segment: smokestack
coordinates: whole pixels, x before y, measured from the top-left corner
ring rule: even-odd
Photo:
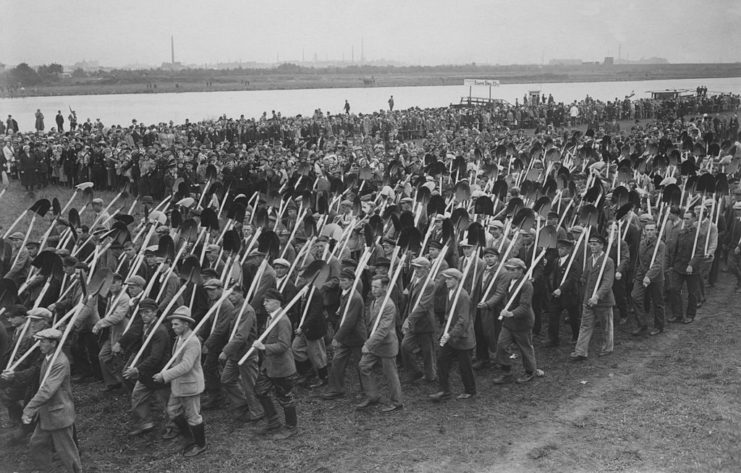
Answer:
[[[171,63],[173,64],[175,63],[174,44],[174,36],[171,35]]]

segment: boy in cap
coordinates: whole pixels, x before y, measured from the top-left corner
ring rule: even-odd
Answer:
[[[93,326],[92,331],[94,335],[98,335],[104,330],[108,330],[107,336],[104,340],[99,352],[98,357],[106,391],[111,391],[121,387],[121,379],[112,365],[113,357],[112,348],[120,339],[128,321],[129,309],[129,297],[123,289],[123,278],[118,274],[114,273],[109,293],[106,299],[106,315]]]
[[[204,410],[217,409],[223,407],[223,397],[219,371],[219,357],[223,348],[229,342],[230,328],[235,320],[237,311],[228,298],[222,301],[211,321],[211,330],[203,345],[207,350],[206,357],[203,363],[208,400],[202,406]],[[210,306],[216,303],[223,295],[223,284],[221,280],[215,278],[205,281],[203,286],[207,294]],[[200,335],[205,335],[205,330],[201,329]],[[232,383],[236,384],[236,379],[232,379]]]
[[[431,267],[431,263],[427,258],[419,257],[412,260],[413,275],[409,286],[404,292],[407,298],[408,314],[405,318],[402,329],[403,337],[401,347],[403,364],[411,380],[415,381],[424,378],[427,382],[432,382],[437,378],[436,369],[434,332],[436,327],[434,303],[435,299],[436,282],[434,278],[427,280]],[[422,356],[423,370],[419,369],[415,356],[418,352]]]
[[[199,338],[193,334],[191,327],[196,324],[190,315],[190,309],[186,306],[180,306],[167,319],[171,321],[172,327],[176,337],[173,353],[177,353],[181,346],[185,347],[175,358],[172,366],[154,375],[153,380],[158,383],[170,383],[170,395],[167,406],[168,418],[179,427],[181,432],[187,437],[186,432],[190,431],[193,441],[187,443],[183,451],[183,456],[190,457],[198,455],[206,450],[206,444],[203,418],[200,413],[200,396],[205,387],[203,372],[201,365],[201,344]]]
[[[280,316],[278,322],[266,335],[263,341],[255,341],[252,346],[263,353],[261,369],[255,387],[255,391],[267,417],[267,424],[258,432],[263,435],[273,433],[273,440],[283,440],[289,438],[297,433],[297,415],[293,391],[296,368],[291,348],[291,323],[285,315],[281,315],[283,299],[280,293],[275,289],[268,289],[265,294],[263,303],[266,311],[269,315],[267,322],[268,326],[273,322],[274,318]],[[270,397],[272,390],[283,409],[285,420],[285,427],[280,423],[273,403]]]
[[[11,425],[17,425],[21,428],[11,439],[11,443],[23,443],[23,439],[32,433],[34,426],[21,423],[23,405],[28,403],[31,397],[29,387],[35,385],[44,355],[39,350],[35,350],[27,358],[11,371],[7,370],[3,372],[0,378],[0,399],[7,409]],[[10,324],[14,329],[8,346],[7,357],[11,355],[12,350],[17,346],[16,360],[33,346],[35,334],[51,326],[52,318],[52,313],[44,308],[37,308],[26,311],[25,306],[9,306],[6,312]],[[2,367],[8,366],[10,360],[2,356]],[[22,334],[24,324],[28,321],[29,325],[24,334]]]
[[[251,305],[245,301],[240,289],[234,289],[230,295],[229,300],[238,312],[239,321],[235,318],[229,325],[230,338],[218,357],[222,365],[221,380],[221,385],[228,398],[237,420],[243,422],[254,422],[263,418],[264,414],[261,404],[255,395],[255,384],[259,371],[259,362],[256,350],[241,366],[239,362],[256,339],[258,331],[255,311]]]
[[[518,258],[510,258],[504,265],[509,275],[509,279],[505,299],[505,305],[500,314],[502,321],[502,326],[497,343],[497,360],[505,374],[493,379],[494,384],[503,384],[511,382],[514,378],[511,372],[511,364],[510,357],[506,350],[508,346],[514,343],[520,350],[525,371],[524,375],[517,379],[517,383],[524,383],[532,380],[537,370],[534,349],[532,342],[532,329],[535,317],[532,307],[533,286],[529,279],[525,279],[526,267],[525,262]]]
[[[505,271],[500,270],[493,282],[500,260],[500,254],[496,247],[489,247],[484,250],[484,261],[486,265],[483,271],[476,299],[481,301],[476,305],[477,311],[474,326],[476,341],[475,361],[472,366],[474,370],[484,369],[496,360],[496,345],[501,327],[501,322],[498,317],[503,305],[509,279]],[[486,294],[487,300],[482,300]]]
[[[365,398],[357,407],[364,408],[379,402],[380,398],[378,391],[377,384],[373,378],[373,368],[377,363],[382,365],[384,375],[389,384],[391,404],[383,408],[382,412],[391,412],[402,408],[401,387],[399,380],[396,363],[396,357],[398,353],[398,340],[395,328],[395,324],[397,309],[392,299],[389,298],[386,305],[382,307],[390,280],[386,277],[377,275],[371,281],[371,291],[374,298],[370,308],[369,326],[369,335],[362,348],[362,356],[359,366]]]
[[[356,356],[361,359],[361,348],[367,337],[367,329],[364,314],[364,301],[357,286],[354,293],[350,293],[356,277],[352,269],[346,268],[341,271],[339,282],[341,290],[341,300],[337,315],[338,321],[338,328],[332,341],[332,346],[334,350],[334,355],[329,373],[328,390],[321,397],[326,400],[331,400],[344,396],[344,377],[346,368],[351,357]]]
[[[92,297],[87,297],[84,308],[72,319],[73,326],[70,336],[72,351],[72,364],[75,371],[74,382],[79,382],[91,377],[101,381],[102,375],[98,359],[99,349],[97,339],[92,332],[92,328],[100,319],[98,308],[99,295]],[[62,268],[67,277],[68,285],[77,282],[71,290],[60,300],[48,306],[49,310],[61,316],[76,306],[83,296],[81,280],[87,277],[85,266],[74,257],[64,257]]]
[[[561,319],[561,313],[566,310],[572,333],[572,342],[576,343],[579,331],[579,287],[582,270],[581,265],[572,260],[572,251],[574,244],[570,239],[558,239],[557,244],[558,257],[554,262],[553,271],[547,274],[547,289],[548,299],[546,303],[546,311],[548,315],[548,340],[543,346],[554,347],[560,344],[559,336]]]
[[[302,320],[299,321],[299,325],[295,332],[295,337],[292,344],[293,355],[300,378],[298,384],[304,384],[311,388],[321,387],[327,384],[328,380],[327,359],[326,348],[324,338],[327,332],[328,326],[327,320],[324,314],[325,307],[322,290],[309,289],[302,297],[298,305],[300,309],[299,316]],[[306,285],[305,274],[302,274],[298,281],[300,286]],[[318,375],[318,380],[312,380],[314,372]]]
[[[614,262],[603,252],[607,241],[600,235],[591,235],[588,242],[590,254],[587,258],[586,267],[581,279],[584,290],[584,298],[582,306],[582,316],[577,344],[574,350],[569,357],[571,361],[582,361],[587,359],[589,344],[597,322],[601,324],[603,332],[603,341],[599,356],[609,355],[613,350],[613,315],[612,308],[615,302],[612,290],[612,285],[614,277]],[[603,262],[605,267],[602,278],[598,280]]]
[[[448,331],[443,333],[440,343],[441,348],[438,354],[439,382],[439,392],[430,395],[430,399],[437,402],[450,398],[449,372],[454,358],[458,361],[460,376],[464,386],[464,393],[459,394],[457,399],[468,399],[476,394],[476,388],[475,379],[472,367],[472,354],[475,343],[474,325],[471,317],[470,298],[465,288],[461,287],[463,274],[455,268],[451,268],[442,272],[448,292],[446,310],[449,320],[449,326]]]
[[[164,408],[167,404],[170,393],[169,386],[153,381],[153,375],[161,371],[169,359],[171,352],[171,342],[169,334],[164,324],[156,324],[158,307],[156,301],[147,297],[139,303],[139,313],[143,328],[139,331],[128,330],[121,338],[118,343],[128,351],[137,346],[138,342],[142,343],[153,333],[151,341],[144,350],[136,366],[130,366],[122,372],[124,378],[135,384],[131,393],[131,409],[136,421],[136,425],[127,435],[134,436],[150,431],[155,427],[151,415],[150,406],[153,399],[159,400]],[[174,438],[178,433],[165,433],[170,438]],[[183,431],[187,433],[187,428],[183,425]]]
[[[52,444],[57,455],[69,472],[82,472],[82,467],[78,449],[74,439],[75,408],[73,403],[70,379],[70,364],[65,354],[58,347],[62,337],[62,331],[50,328],[39,331],[35,336],[39,343],[40,350],[45,357],[39,373],[40,388],[23,410],[22,422],[29,425],[37,415],[39,420],[32,435],[29,446],[31,458],[38,468],[46,471],[52,468]]]
[[[297,293],[296,285],[288,277],[288,272],[290,269],[291,263],[286,259],[282,258],[278,258],[273,261],[273,266],[275,273],[275,284],[285,300],[291,301]],[[301,316],[298,305],[295,304],[288,312],[288,316],[291,321],[293,328],[297,328]]]

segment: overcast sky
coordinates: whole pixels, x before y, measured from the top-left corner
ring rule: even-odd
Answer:
[[[10,65],[26,62],[33,65],[55,62],[67,65],[83,60],[98,61],[103,65],[159,64],[170,59],[170,34],[174,35],[176,60],[186,64],[213,64],[219,62],[244,61],[270,62],[319,58],[323,60],[351,60],[353,45],[355,62],[360,60],[362,37],[366,60],[384,59],[413,64],[483,63],[504,64],[546,63],[553,58],[574,58],[600,61],[606,56],[618,56],[619,44],[622,58],[663,57],[672,62],[741,62],[741,0],[385,0],[259,0],[255,1],[135,0],[0,0],[0,62]]]

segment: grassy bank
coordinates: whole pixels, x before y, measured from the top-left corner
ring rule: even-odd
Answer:
[[[628,81],[669,79],[694,79],[732,77],[741,77],[741,64],[671,64],[649,65],[609,65],[589,64],[578,66],[492,66],[410,68],[369,70],[354,68],[319,69],[302,68],[287,72],[280,69],[270,70],[188,70],[176,72],[158,70],[136,71],[116,71],[86,78],[64,78],[52,85],[43,85],[12,91],[12,97],[151,93],[167,93],[221,91],[335,88],[427,86],[460,85],[467,78],[492,78],[500,80],[502,84],[515,83],[552,83],[575,82]],[[373,83],[367,86],[363,81],[372,79]],[[5,89],[2,96],[9,96]]]

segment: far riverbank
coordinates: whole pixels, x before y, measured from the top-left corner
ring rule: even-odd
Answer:
[[[620,65],[587,64],[579,66],[466,66],[403,68],[343,68],[314,70],[302,67],[293,72],[289,66],[268,70],[197,70],[167,71],[163,70],[117,71],[96,74],[91,77],[75,78],[69,76],[51,85],[1,90],[0,97],[76,96],[81,95],[144,94],[233,91],[398,87],[463,85],[463,79],[497,79],[503,84],[529,84],[538,85],[556,83],[665,80],[667,79],[697,79],[697,85],[702,85],[702,79],[715,78],[741,77],[741,63],[727,64],[688,64]]]

